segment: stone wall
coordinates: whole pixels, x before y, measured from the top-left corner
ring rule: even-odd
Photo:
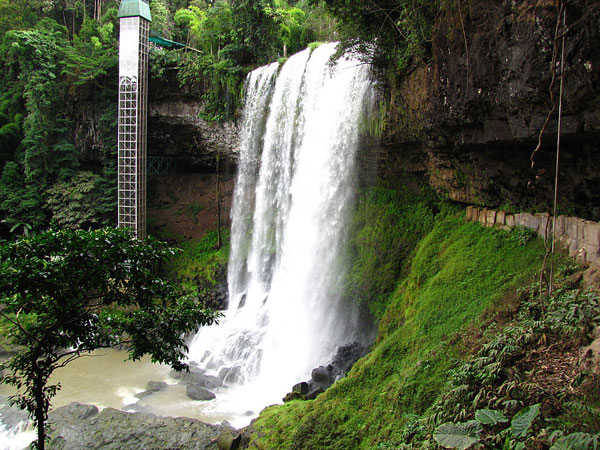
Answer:
[[[600,223],[573,217],[561,215],[556,218],[556,240],[567,248],[570,256],[583,263],[600,263]],[[525,213],[511,214],[506,212],[469,206],[466,210],[466,221],[477,222],[486,227],[494,227],[508,230],[516,226],[522,226],[532,230],[541,236],[552,237],[553,217],[546,213],[536,214]]]

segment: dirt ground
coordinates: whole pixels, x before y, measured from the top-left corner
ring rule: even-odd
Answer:
[[[148,230],[149,234],[160,239],[172,241],[191,240],[200,240],[206,231],[217,229],[217,197],[216,174],[188,173],[179,173],[164,175],[153,175],[148,177]],[[230,228],[230,212],[235,176],[230,174],[220,176],[221,222],[223,228]]]

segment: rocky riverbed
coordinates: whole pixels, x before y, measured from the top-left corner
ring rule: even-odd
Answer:
[[[84,450],[119,449],[123,450],[150,449],[206,450],[232,448],[231,441],[227,447],[227,442],[235,439],[239,434],[229,425],[209,425],[198,420],[182,417],[162,417],[147,413],[130,413],[110,408],[106,408],[100,411],[96,406],[76,403],[71,404],[54,410],[50,415],[49,422],[52,439],[49,448],[59,450]]]

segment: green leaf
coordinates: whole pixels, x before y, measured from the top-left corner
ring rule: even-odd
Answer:
[[[576,433],[572,433],[559,439],[549,450],[596,450],[598,447],[598,436],[591,435],[587,433],[578,432]]]
[[[540,404],[535,404],[524,408],[516,414],[513,418],[511,422],[511,427],[512,433],[515,438],[520,438],[524,437],[527,433],[533,422],[539,413]]]
[[[486,409],[482,409],[475,412],[475,418],[479,423],[487,425],[495,425],[498,423],[504,423],[509,421],[502,412],[494,410]]]
[[[473,420],[465,423],[452,423],[450,422],[443,424],[436,428],[433,436],[437,443],[446,448],[453,449],[465,450],[469,448],[479,441],[479,436],[482,430],[481,424],[477,421]]]

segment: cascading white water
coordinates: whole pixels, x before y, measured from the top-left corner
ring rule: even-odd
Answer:
[[[359,136],[359,121],[372,102],[373,91],[367,66],[345,57],[332,66],[329,61],[336,44],[323,44],[312,52],[306,50],[291,57],[280,69],[276,63],[256,70],[249,75],[246,86],[246,103],[239,167],[232,213],[231,251],[228,272],[230,305],[220,324],[202,329],[190,345],[190,359],[223,378],[233,387],[219,394],[213,406],[216,412],[243,413],[248,409],[257,413],[265,405],[280,401],[293,384],[309,378],[312,368],[329,361],[338,346],[353,341],[357,318],[356,309],[341,299],[343,269],[343,249],[354,190],[355,157]]]

